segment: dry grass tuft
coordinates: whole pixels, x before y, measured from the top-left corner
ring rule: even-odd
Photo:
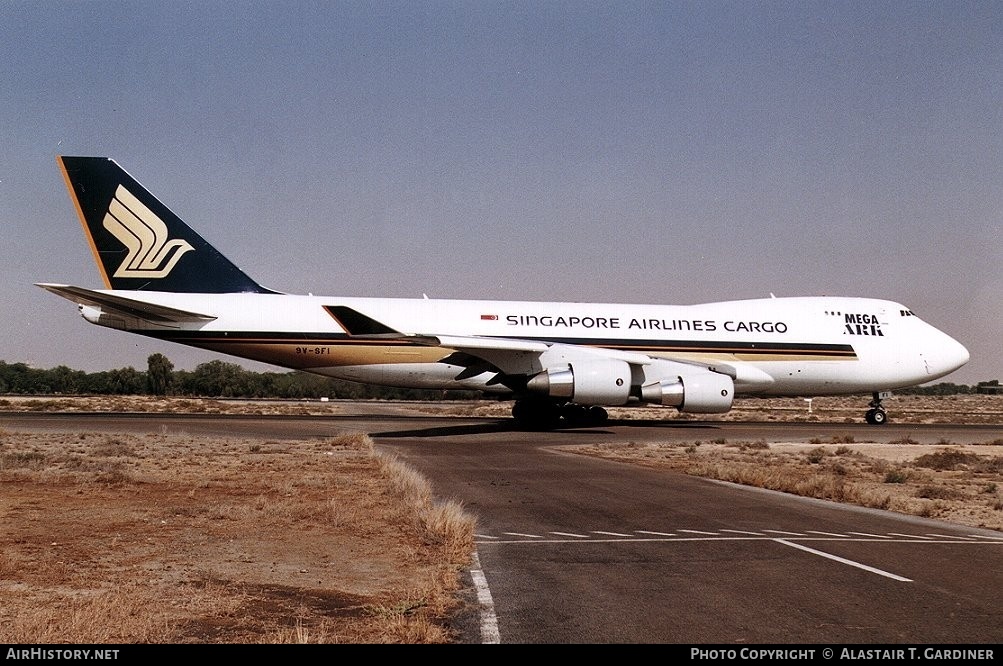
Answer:
[[[381,471],[388,483],[390,490],[403,507],[423,507],[430,504],[432,495],[431,487],[427,480],[412,468],[399,461],[396,457],[378,454],[377,458]]]
[[[440,543],[449,560],[467,566],[474,548],[474,533],[476,529],[476,518],[467,513],[462,504],[454,501],[448,501],[435,503],[424,511],[422,515],[424,526],[431,540]]]
[[[150,605],[153,596],[150,590],[128,584],[114,589],[93,591],[85,595],[54,594],[47,597],[46,602],[11,618],[0,631],[0,640],[7,643],[33,644],[86,643],[162,643],[170,640],[170,614]]]
[[[448,560],[462,566],[468,565],[473,548],[473,536],[477,519],[465,512],[463,505],[455,501],[433,502],[431,487],[425,478],[409,467],[401,463],[395,457],[379,455],[381,468],[389,483],[391,490],[396,496],[398,506],[407,507],[411,510],[411,518],[423,529],[426,541],[442,548]]]
[[[355,451],[366,453],[374,453],[374,444],[371,438],[365,433],[350,433],[327,439],[325,446],[335,450]]]

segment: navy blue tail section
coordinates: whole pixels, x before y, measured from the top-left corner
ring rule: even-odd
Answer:
[[[106,286],[116,290],[141,290],[192,293],[274,293],[255,282],[200,236],[111,159],[103,157],[81,157],[59,156],[59,161]]]

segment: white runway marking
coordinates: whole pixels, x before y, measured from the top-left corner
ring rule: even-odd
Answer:
[[[480,610],[482,643],[489,644],[500,644],[500,636],[493,604],[493,599],[485,577],[481,568],[478,555],[476,550],[473,555],[473,565],[471,569],[471,575],[477,594]]]
[[[810,534],[816,534],[825,536],[829,536],[842,538],[846,538],[847,535],[828,532],[811,530],[808,530],[807,533]]]
[[[885,541],[924,543],[944,543],[1003,544],[1003,535],[953,535],[936,533],[918,534],[894,533],[880,534],[850,531],[843,533],[814,530],[799,532],[769,529],[758,532],[749,530],[723,529],[716,532],[687,529],[680,529],[673,532],[646,530],[636,530],[631,533],[626,533],[608,530],[596,530],[586,533],[563,531],[550,531],[545,535],[512,531],[502,532],[500,536],[477,534],[476,538],[484,545],[530,543],[549,544],[574,541],[600,543],[635,542],[688,542],[708,540],[749,541],[774,541],[778,539],[786,539],[790,541],[840,541],[844,542]]]
[[[914,582],[907,578],[849,560],[782,539],[775,539],[774,541],[794,548],[861,569],[873,573],[903,582]]]

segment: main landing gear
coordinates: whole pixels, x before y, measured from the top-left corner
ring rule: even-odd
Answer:
[[[568,427],[583,427],[601,425],[607,422],[608,414],[605,409],[597,405],[587,406],[570,403],[559,403],[543,400],[516,400],[511,413],[521,428],[536,430],[548,430],[563,426]]]
[[[872,401],[868,404],[871,409],[866,412],[865,417],[867,423],[874,425],[884,425],[887,421],[887,414],[882,404],[882,400],[890,396],[890,392],[874,392]]]

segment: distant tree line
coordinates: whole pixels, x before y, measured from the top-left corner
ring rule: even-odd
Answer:
[[[0,394],[25,395],[67,394],[74,395],[152,395],[194,397],[306,399],[373,399],[406,400],[467,399],[480,397],[480,392],[388,388],[361,384],[302,372],[256,372],[245,369],[239,365],[216,360],[198,365],[193,371],[176,370],[167,357],[159,353],[148,356],[148,366],[145,372],[131,367],[90,373],[61,366],[49,369],[35,369],[24,363],[7,363],[0,360]]]
[[[906,395],[945,395],[966,394],[975,392],[974,387],[945,382],[927,386],[912,387],[895,390],[895,393]]]
[[[0,360],[0,394],[25,395],[65,394],[114,395],[152,395],[196,397],[306,399],[378,399],[401,400],[469,399],[481,397],[477,391],[451,391],[391,388],[367,385],[301,372],[253,372],[236,364],[216,360],[198,365],[193,371],[176,370],[167,357],[159,353],[148,356],[148,366],[145,372],[129,367],[119,369],[89,373],[60,366],[50,369],[35,369],[24,363],[7,363]],[[972,386],[945,382],[932,385],[896,390],[900,395],[950,395],[976,393],[1000,393],[999,380],[992,380]]]
[[[927,386],[915,387],[896,390],[895,392],[904,395],[943,395],[974,394],[978,393],[982,394],[999,393],[999,381],[997,380],[979,382],[974,385],[955,384],[948,382],[944,382]]]

